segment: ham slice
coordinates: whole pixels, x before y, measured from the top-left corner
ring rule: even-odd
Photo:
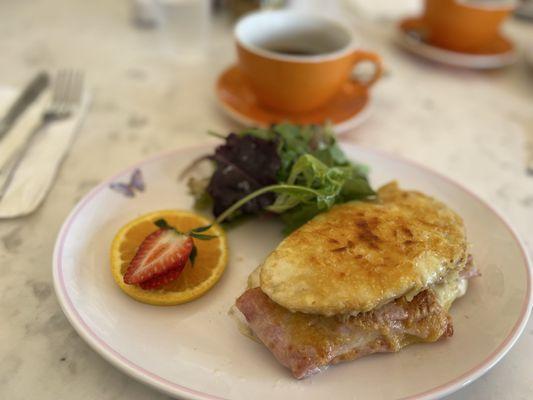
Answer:
[[[245,317],[252,331],[273,354],[280,363],[290,369],[295,378],[300,379],[318,372],[333,364],[358,358],[369,354],[383,352],[395,352],[412,342],[431,342],[453,335],[452,321],[446,310],[437,302],[436,297],[430,289],[417,294],[409,303],[405,298],[398,299],[375,310],[357,315],[340,318],[290,312],[273,301],[257,287],[248,290],[237,299],[236,306]]]

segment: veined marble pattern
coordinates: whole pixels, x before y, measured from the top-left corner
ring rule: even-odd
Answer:
[[[51,257],[56,234],[72,206],[94,185],[123,167],[162,150],[204,141],[207,128],[226,133],[236,126],[216,108],[213,87],[217,74],[235,58],[227,21],[218,20],[212,25],[208,50],[193,62],[183,62],[162,52],[157,32],[135,29],[131,23],[129,1],[34,0],[0,2],[0,84],[20,85],[39,68],[83,67],[94,98],[92,108],[45,204],[30,217],[0,222],[0,269],[3,279],[0,302],[0,398],[13,400],[40,399],[162,399],[166,397],[124,375],[91,350],[76,334],[63,315],[53,293],[51,271]],[[524,173],[527,141],[533,141],[533,75],[523,62],[501,71],[471,72],[437,65],[406,54],[392,44],[393,29],[390,23],[369,24],[358,21],[355,25],[364,47],[380,51],[388,72],[374,90],[375,104],[374,113],[366,123],[349,134],[345,140],[403,155],[439,170],[469,187],[503,211],[533,249],[533,177]],[[533,356],[533,321],[515,347],[491,372],[448,399],[516,400],[533,398],[531,363]],[[506,27],[506,33],[520,45],[533,38],[533,25],[510,20]]]

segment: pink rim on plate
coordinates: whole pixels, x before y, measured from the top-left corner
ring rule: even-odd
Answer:
[[[183,386],[168,380],[145,369],[141,366],[133,362],[115,350],[92,330],[78,312],[67,292],[63,272],[63,256],[65,240],[74,221],[87,204],[100,192],[108,188],[109,184],[127,172],[147,164],[155,162],[167,157],[171,157],[194,148],[207,147],[206,144],[164,152],[129,167],[93,188],[73,209],[62,226],[55,245],[53,259],[53,274],[55,291],[63,311],[72,325],[81,337],[98,353],[115,366],[137,379],[159,390],[174,396],[180,396],[196,400],[226,400],[220,397]],[[432,389],[399,400],[426,400],[438,398],[452,393],[467,385],[487,372],[504,356],[515,343],[526,325],[533,303],[532,289],[533,283],[531,262],[524,244],[514,229],[500,213],[474,193],[462,185],[443,175],[421,164],[401,157],[377,150],[365,148],[365,152],[369,152],[422,169],[455,186],[466,193],[483,207],[488,209],[499,218],[519,246],[527,271],[527,289],[520,312],[520,316],[507,336],[498,347],[479,364],[456,378]],[[343,147],[355,147],[357,146],[343,144]]]

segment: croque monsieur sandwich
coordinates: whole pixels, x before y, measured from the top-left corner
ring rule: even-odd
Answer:
[[[466,292],[468,279],[478,274],[469,256],[464,224],[461,218],[444,204],[419,192],[400,190],[395,182],[380,188],[377,201],[346,203],[316,217],[284,239],[250,277],[247,290],[237,299],[236,306],[243,316],[252,334],[268,348],[280,363],[290,369],[295,378],[303,378],[318,372],[333,364],[380,352],[395,352],[412,343],[431,342],[452,336],[453,327],[449,309],[454,300]]]

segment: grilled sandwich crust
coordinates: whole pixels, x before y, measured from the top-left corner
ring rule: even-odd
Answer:
[[[276,303],[290,311],[329,316],[339,314],[366,312],[407,294],[414,295],[442,278],[451,270],[463,268],[466,262],[467,241],[463,221],[457,214],[441,202],[419,192],[400,190],[395,182],[379,189],[379,201],[348,203],[334,207],[329,212],[319,215],[283,240],[276,250],[268,256],[262,266],[260,274],[260,284],[262,291]]]

